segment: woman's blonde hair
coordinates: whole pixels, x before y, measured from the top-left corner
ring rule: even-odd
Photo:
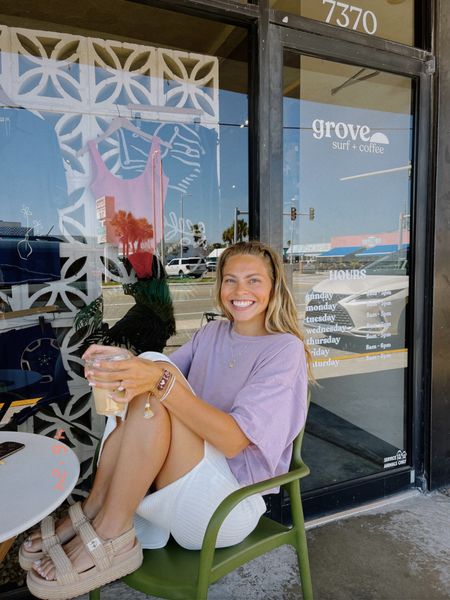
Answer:
[[[240,255],[250,255],[262,258],[266,264],[272,281],[272,288],[265,318],[265,327],[268,333],[291,333],[300,339],[304,344],[307,360],[308,374],[311,381],[315,381],[312,371],[312,355],[305,342],[304,335],[298,324],[298,315],[294,300],[287,284],[283,264],[279,254],[269,246],[259,241],[252,241],[248,242],[239,242],[226,248],[218,260],[215,287],[215,298],[217,305],[226,317],[232,322],[232,316],[221,301],[221,287],[225,265],[229,257]]]

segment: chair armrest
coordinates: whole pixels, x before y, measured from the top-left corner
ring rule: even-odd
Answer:
[[[223,522],[232,509],[245,499],[252,495],[272,489],[302,478],[308,475],[310,471],[306,464],[287,473],[253,484],[248,485],[233,492],[222,501],[213,514],[208,524],[203,541],[201,552],[203,553],[214,552],[217,536],[220,528]]]

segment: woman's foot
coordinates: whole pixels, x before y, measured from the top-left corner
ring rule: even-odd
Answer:
[[[70,519],[68,515],[56,521],[56,533],[61,543],[65,543],[75,535],[75,533]],[[35,552],[37,553],[42,551],[42,540],[40,528],[30,533],[28,537],[24,542],[24,548],[29,552]]]
[[[67,515],[58,520],[55,526],[55,532],[59,539],[60,543],[64,544],[74,537],[76,533],[70,516],[67,513]],[[42,550],[42,540],[40,528],[33,530],[24,542],[24,547],[27,552],[33,552],[40,553]],[[85,504],[82,507],[84,513],[89,520],[95,517],[97,511],[95,512]]]
[[[64,551],[70,560],[75,570],[79,573],[86,571],[95,565],[92,557],[86,548],[79,535],[78,534],[63,546]],[[33,563],[33,568],[40,576],[48,581],[52,581],[56,579],[56,571],[52,560],[48,556]],[[130,540],[131,541],[121,549],[121,553],[126,551],[132,548],[134,544],[134,540]],[[99,538],[103,543],[108,540],[98,535]]]
[[[77,597],[96,589],[131,573],[141,566],[143,559],[142,549],[136,537],[135,528],[131,527],[117,537],[111,538],[104,534],[103,536],[86,520],[80,527],[80,537],[78,535],[64,546],[57,544],[50,547],[48,553],[52,560],[46,557],[33,567],[27,574],[27,584],[30,591],[35,597],[43,599],[64,600]],[[81,540],[81,536],[84,541],[85,548]]]

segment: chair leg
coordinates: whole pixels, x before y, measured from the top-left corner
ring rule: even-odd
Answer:
[[[89,600],[100,600],[101,588],[97,588],[99,589],[92,590],[89,594]]]
[[[307,546],[306,533],[304,527],[298,527],[297,525],[295,534],[296,542],[296,547],[300,576],[302,590],[303,600],[313,600],[313,591],[310,570],[308,550]]]
[[[196,600],[207,600],[208,596],[208,586],[206,586],[206,588],[203,586],[199,587],[198,586],[197,591]]]
[[[209,582],[209,571],[208,571],[200,566],[199,571],[199,576],[197,585],[196,600],[207,600],[208,596]]]

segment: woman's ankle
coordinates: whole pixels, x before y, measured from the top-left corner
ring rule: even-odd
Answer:
[[[125,520],[121,521],[117,519],[112,520],[99,516],[93,519],[92,525],[100,538],[104,540],[114,539],[126,532],[130,530],[133,526],[133,520]]]
[[[82,504],[82,509],[87,518],[91,521],[95,518],[100,510],[102,504],[99,502],[95,502],[88,497]]]

